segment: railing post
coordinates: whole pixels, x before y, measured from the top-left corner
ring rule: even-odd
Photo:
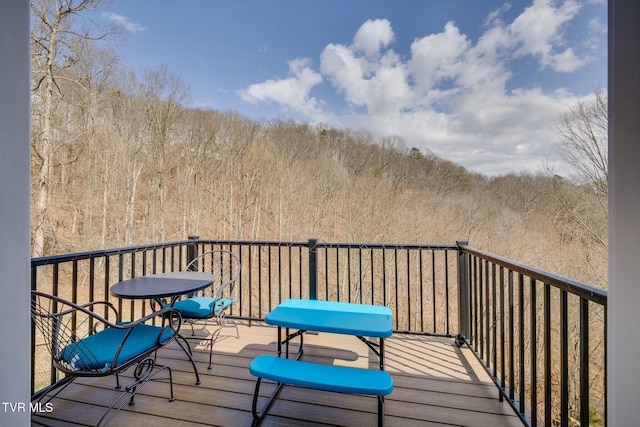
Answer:
[[[470,319],[469,294],[469,263],[468,261],[469,255],[461,250],[461,246],[468,246],[468,241],[461,240],[456,242],[458,249],[458,305],[459,331],[456,343],[460,346],[464,343],[464,339],[469,337],[469,323]]]
[[[187,238],[192,241],[188,244],[187,249],[187,259],[186,261],[187,265],[198,256],[197,239],[198,241],[199,237],[200,236],[192,235]],[[193,265],[191,269],[196,271],[198,270],[198,266],[197,265]]]
[[[308,242],[309,250],[309,300],[317,300],[317,238],[310,238]]]

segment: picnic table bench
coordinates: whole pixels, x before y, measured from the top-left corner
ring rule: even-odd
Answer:
[[[264,417],[274,399],[269,399],[262,411],[258,412],[257,407],[260,384],[262,379],[274,381],[278,383],[333,392],[376,396],[378,401],[378,425],[382,427],[384,420],[384,397],[393,391],[393,381],[391,376],[385,371],[351,367],[329,365],[314,363],[268,355],[260,355],[251,362],[249,367],[250,373],[258,378],[253,399],[252,409],[254,420],[253,425],[257,425]],[[275,394],[280,387],[276,387]]]

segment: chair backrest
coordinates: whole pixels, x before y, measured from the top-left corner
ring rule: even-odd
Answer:
[[[225,250],[212,250],[199,255],[195,258],[186,266],[185,270],[190,271],[200,271],[212,273],[215,278],[211,287],[208,288],[216,298],[227,298],[232,299],[235,289],[235,285],[239,277],[241,269],[241,264],[239,258],[232,252]]]
[[[105,302],[96,302],[81,306],[53,295],[32,290],[31,317],[41,337],[36,337],[43,340],[52,357],[54,366],[63,372],[68,373],[81,374],[79,367],[63,357],[66,348],[75,343],[77,351],[87,353],[86,357],[91,357],[90,350],[77,343],[92,334],[107,327],[112,326],[118,321],[118,313],[112,304]],[[102,306],[101,310],[108,316],[113,318],[114,322],[109,321],[99,314],[90,310],[98,305]]]

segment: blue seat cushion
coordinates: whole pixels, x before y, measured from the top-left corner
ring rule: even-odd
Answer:
[[[178,310],[183,318],[200,319],[204,319],[209,318],[227,308],[234,303],[234,300],[225,298],[194,297],[179,301],[177,301],[172,307]]]
[[[112,365],[117,351],[129,329],[108,328],[66,346],[59,355],[60,359],[71,365],[72,369],[79,370],[96,370],[106,372],[158,347],[173,337],[174,333],[172,329],[151,325],[141,324],[134,327],[131,333],[125,341],[114,366]]]

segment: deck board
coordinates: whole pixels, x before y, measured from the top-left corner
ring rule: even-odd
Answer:
[[[261,354],[276,354],[277,328],[254,322],[250,325],[240,325],[240,339],[226,337],[217,343],[214,350],[213,369],[208,370],[208,351],[203,343],[191,342],[202,383],[196,386],[194,373],[182,350],[174,343],[158,352],[158,363],[172,367],[175,401],[168,403],[169,387],[166,381],[151,381],[140,390],[132,407],[127,405],[110,421],[109,426],[250,426],[252,421],[251,406],[255,380],[248,371],[249,361]],[[385,425],[392,427],[463,425],[468,426],[522,426],[521,422],[506,402],[499,402],[498,391],[469,349],[457,347],[452,340],[396,334],[385,341],[386,369],[394,378],[394,390],[386,399]],[[373,397],[342,394],[284,386],[262,424],[266,427],[333,425],[337,426],[376,425],[377,403]],[[53,413],[37,415],[33,419],[53,426],[94,425],[117,395],[114,377],[92,379],[79,379],[63,391],[52,401]],[[321,333],[305,335],[304,360],[347,366],[377,368],[377,356],[363,343],[352,337]],[[261,392],[261,403],[272,389],[272,384],[264,382]],[[292,346],[290,351],[297,352],[297,346]],[[122,383],[128,383],[125,373]]]

